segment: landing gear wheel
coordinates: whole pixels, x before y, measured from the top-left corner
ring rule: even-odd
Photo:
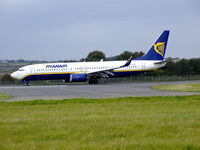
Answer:
[[[91,79],[87,82],[90,84],[93,84],[93,81]]]
[[[26,86],[30,86],[29,81],[27,81],[26,84]]]

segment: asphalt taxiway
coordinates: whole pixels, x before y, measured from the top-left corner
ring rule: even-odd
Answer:
[[[195,83],[200,83],[200,81],[179,81],[181,82],[175,81],[177,82],[150,82],[140,83],[118,84],[96,85],[59,85],[37,86],[1,86],[0,88],[0,92],[3,93],[8,94],[12,96],[12,98],[5,101],[11,101],[32,100],[41,99],[45,100],[54,99],[60,99],[81,98],[99,98],[120,97],[124,97],[131,96],[135,97],[142,96],[168,96],[193,95],[198,94],[200,93],[188,92],[174,92],[162,91],[152,90],[151,86],[155,85],[166,84],[174,84]]]

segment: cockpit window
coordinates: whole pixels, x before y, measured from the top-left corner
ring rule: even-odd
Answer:
[[[18,69],[18,71],[24,71],[24,69]]]

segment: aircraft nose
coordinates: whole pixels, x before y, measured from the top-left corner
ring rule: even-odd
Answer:
[[[11,75],[12,78],[17,79],[18,79],[17,73],[15,72],[14,71]]]

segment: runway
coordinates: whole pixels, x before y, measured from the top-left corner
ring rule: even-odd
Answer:
[[[200,93],[188,92],[175,92],[159,91],[153,90],[150,88],[154,85],[167,84],[174,84],[195,83],[200,83],[200,81],[183,81],[179,82],[175,81],[177,82],[151,82],[139,83],[119,84],[97,85],[60,85],[38,86],[1,86],[0,88],[0,92],[14,96],[10,99],[4,101],[11,101],[32,100],[36,100],[43,99],[41,100],[60,99],[81,98],[100,98],[121,97],[125,97],[130,96],[134,97],[143,96],[166,96],[191,95],[198,94]]]

